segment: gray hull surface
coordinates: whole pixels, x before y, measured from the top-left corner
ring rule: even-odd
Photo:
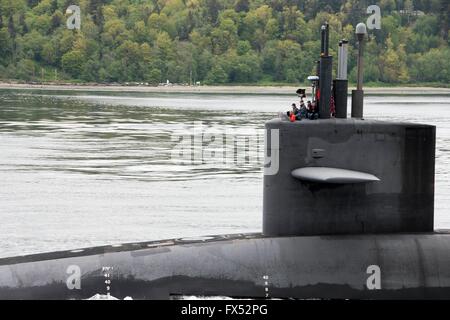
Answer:
[[[412,299],[427,298],[450,299],[450,231],[410,234],[356,235],[285,237],[265,237],[260,234],[249,234],[214,236],[207,239],[180,239],[102,247],[0,259],[0,299],[86,299],[98,294],[109,294],[120,299],[128,296],[134,299],[168,299],[191,295],[206,296],[226,296],[238,298],[250,298],[345,299],[349,298],[364,299]]]

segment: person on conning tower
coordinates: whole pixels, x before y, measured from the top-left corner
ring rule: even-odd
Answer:
[[[303,119],[307,118],[308,112],[308,110],[304,102],[302,100],[299,111],[298,116],[299,117],[302,119]]]
[[[303,89],[299,88],[296,92],[298,96],[300,99],[300,106],[303,102],[304,104],[304,99],[306,99],[306,89]]]
[[[289,119],[294,119],[294,122],[297,117],[299,113],[299,109],[297,107],[295,103],[293,103],[292,106],[292,110],[287,112],[287,115]]]

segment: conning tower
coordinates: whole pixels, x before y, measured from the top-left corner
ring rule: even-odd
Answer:
[[[264,180],[263,233],[267,236],[292,236],[309,235],[426,232],[433,232],[435,153],[435,127],[430,125],[369,120],[363,119],[360,84],[354,94],[352,108],[354,117],[347,119],[347,40],[340,42],[337,77],[332,88],[332,58],[328,52],[328,25],[322,27],[322,41],[318,83],[319,91],[319,119],[291,122],[276,118],[266,123],[266,154],[268,158],[266,162]],[[330,116],[330,102],[332,94],[337,112],[335,117]]]

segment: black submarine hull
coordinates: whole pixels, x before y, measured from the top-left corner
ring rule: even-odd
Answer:
[[[195,239],[177,239],[91,248],[0,259],[0,299],[87,299],[100,295],[123,299],[127,297],[134,299],[178,299],[191,296],[265,299],[270,298],[303,299],[450,299],[450,231],[438,231],[429,233],[301,236],[295,237],[266,237],[261,234],[243,234],[214,236]]]

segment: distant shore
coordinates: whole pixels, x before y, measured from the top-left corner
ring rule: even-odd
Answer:
[[[165,93],[211,93],[262,94],[294,94],[297,89],[303,86],[253,86],[235,85],[213,86],[201,85],[203,86],[185,86],[179,85],[157,86],[133,85],[123,85],[111,84],[112,85],[99,84],[31,84],[0,82],[0,89],[49,90],[95,91],[120,92]],[[367,87],[363,90],[369,94],[412,94],[423,95],[450,94],[450,88],[420,87]],[[350,86],[349,90],[355,89]]]

